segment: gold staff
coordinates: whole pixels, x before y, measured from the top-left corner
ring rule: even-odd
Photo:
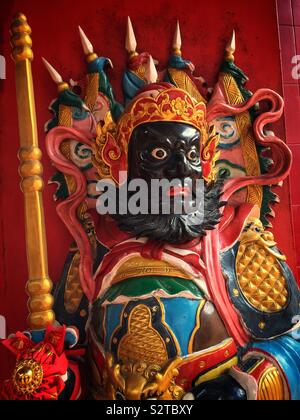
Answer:
[[[44,185],[42,177],[43,171],[41,161],[42,153],[38,146],[37,127],[31,65],[33,58],[31,34],[31,30],[24,15],[20,13],[15,16],[11,26],[11,34],[12,56],[15,62],[16,76],[16,85],[20,144],[19,157],[20,163],[19,172],[22,178],[21,189],[24,194],[25,210],[26,244],[29,280],[25,288],[29,296],[28,305],[29,313],[28,324],[31,329],[41,329],[54,322],[55,318],[52,308],[53,304],[53,298],[51,294],[52,284],[48,274],[47,252],[42,195]]]

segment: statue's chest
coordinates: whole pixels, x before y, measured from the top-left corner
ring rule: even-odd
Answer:
[[[115,360],[138,362],[144,361],[148,364],[156,364],[161,366],[169,360],[177,356],[184,356],[193,352],[194,342],[195,337],[200,328],[201,312],[206,302],[202,294],[193,283],[184,279],[172,278],[147,278],[123,282],[116,287],[111,288],[104,298],[96,304],[98,309],[94,308],[92,322],[93,327],[101,341],[106,353],[113,353]]]

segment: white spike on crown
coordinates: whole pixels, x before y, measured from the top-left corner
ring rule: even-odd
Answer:
[[[63,81],[62,77],[61,76],[53,66],[43,57],[42,58],[42,59],[46,68],[48,71],[52,79],[58,86],[58,90],[60,91],[65,90],[69,88],[69,85]]]
[[[97,59],[98,57],[98,55],[94,52],[94,48],[92,44],[87,37],[81,26],[78,26],[80,36],[83,49],[84,53],[85,53],[87,62],[89,63]],[[112,60],[108,59],[108,62],[111,67],[112,69],[113,67]]]
[[[179,21],[177,21],[176,28],[173,41],[173,50],[175,55],[181,55],[181,48],[182,44],[180,28]]]
[[[126,36],[125,47],[129,54],[134,54],[136,53],[137,43],[133,29],[130,17],[128,15],[127,26],[127,31]]]
[[[84,52],[87,55],[92,54],[94,53],[94,49],[93,46],[80,26],[78,26],[79,31],[82,45]]]
[[[150,55],[149,59],[145,67],[145,76],[144,76],[146,80],[149,84],[152,83],[156,83],[158,78],[158,74],[156,69],[154,61],[151,55]]]
[[[236,50],[236,34],[234,29],[232,35],[231,39],[226,48],[226,58],[230,60],[234,60],[234,54]]]
[[[63,80],[61,76],[51,64],[43,57],[42,58],[42,59],[52,79],[56,84],[60,84],[63,83]]]
[[[83,49],[86,56],[86,61],[89,63],[97,59],[98,57],[96,53],[94,52],[94,48],[92,44],[89,40],[84,32],[80,26],[78,26],[80,36]]]

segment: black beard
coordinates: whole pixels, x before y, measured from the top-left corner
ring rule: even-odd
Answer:
[[[144,214],[132,215],[128,214],[124,215],[117,214],[112,216],[118,223],[120,229],[131,234],[137,238],[146,237],[152,240],[174,244],[182,244],[190,241],[196,238],[200,238],[206,236],[206,231],[214,229],[219,224],[221,217],[220,208],[224,206],[227,202],[221,201],[222,192],[224,184],[224,179],[219,179],[211,185],[205,185],[204,194],[204,209],[196,211],[192,214],[180,215],[160,215]],[[191,217],[201,217],[202,223],[198,224],[190,223]]]

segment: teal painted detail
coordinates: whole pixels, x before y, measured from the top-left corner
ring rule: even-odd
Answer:
[[[69,193],[66,181],[64,174],[58,171],[51,177],[50,182],[56,183],[58,186],[58,187],[54,195],[56,200],[63,200],[68,198],[69,197]]]
[[[229,116],[227,117],[217,118],[215,122],[215,126],[217,131],[220,135],[220,142],[218,147],[222,150],[229,150],[240,144],[240,138],[236,124],[235,117]]]
[[[234,164],[227,160],[223,159],[222,159],[218,161],[217,161],[216,165],[218,168],[218,176],[221,177],[226,178],[224,179],[232,178],[232,174],[229,168],[236,169],[242,172],[246,175],[246,170],[242,166]],[[242,191],[246,188],[243,188],[237,191],[238,192]],[[225,167],[223,166],[222,168],[222,165],[226,165]]]
[[[195,297],[195,299],[201,299],[203,295],[202,291],[197,287],[193,281],[174,277],[158,276],[146,276],[142,277],[132,278],[123,281],[112,286],[110,288],[99,300],[101,304],[106,301],[113,302],[118,296],[137,297],[148,294],[156,290],[162,290],[171,296],[176,295],[181,292],[188,291],[192,293]]]
[[[110,60],[108,58],[104,57],[98,57],[93,61],[88,64],[88,70],[90,74],[94,73],[103,72],[106,66],[110,64]]]
[[[228,143],[230,144],[223,142],[225,143],[219,143],[218,148],[218,149],[223,150],[230,150],[239,144],[240,144],[240,139],[239,139],[232,143]]]
[[[248,78],[243,71],[236,66],[233,61],[224,61],[224,62],[221,68],[221,71],[228,74],[231,74],[234,78],[246,102],[253,94],[245,88],[245,85],[248,80]],[[272,203],[276,201],[277,195],[273,193],[270,186],[263,186],[263,200],[262,202],[260,219],[265,227],[270,227],[270,223],[267,218],[272,211],[271,207]],[[266,150],[263,146],[256,144],[256,148],[258,153],[262,175],[268,173],[268,168],[273,162],[272,160],[262,155]],[[256,112],[257,108],[253,107],[249,112],[249,113],[253,123],[256,117]]]
[[[252,97],[253,93],[245,88],[245,85],[248,81],[249,80],[245,73],[238,67],[237,67],[233,61],[229,61],[225,60],[222,65],[221,68],[221,72],[229,74],[231,74],[233,78],[234,78],[245,101]]]
[[[197,324],[197,318],[196,320],[197,311],[200,303],[201,302],[184,298],[172,298],[168,299],[162,298],[161,302],[164,306],[165,317],[165,321],[169,327],[176,337],[181,349],[181,356],[185,356],[189,354],[188,349],[189,342],[192,334]]]
[[[47,124],[46,129],[48,131],[53,128],[59,124],[59,106],[62,105],[72,107],[72,115],[74,119],[81,120],[86,118],[88,114],[83,108],[84,103],[80,96],[76,94],[69,89],[68,89],[61,92],[58,96],[56,100],[54,100],[50,106],[50,108],[54,113],[54,118]]]
[[[191,62],[192,61],[183,59],[181,56],[172,55],[169,59],[168,66],[170,68],[178,69],[179,70],[183,70],[187,68],[187,65],[191,63]],[[169,72],[167,71],[165,74],[163,81],[171,84],[175,86],[177,86],[177,85],[172,78]]]
[[[78,121],[87,119],[88,113],[86,110],[75,107],[72,107],[72,115],[73,119]]]
[[[221,160],[218,160],[216,164],[219,165],[224,164],[229,166],[234,169],[237,169],[245,173],[246,175],[246,171],[245,168],[239,165],[235,164],[228,160],[224,159],[219,159]]]
[[[114,121],[116,122],[120,117],[124,110],[123,105],[116,101],[113,91],[112,87],[106,74],[104,70],[105,66],[109,61],[106,57],[98,57],[97,59],[90,63],[88,67],[89,69],[89,73],[99,73],[99,91],[108,98],[110,105],[110,110]]]
[[[298,338],[296,339],[288,335],[269,341],[252,344],[249,346],[251,350],[259,351],[260,350],[272,356],[280,366],[284,373],[287,380],[291,395],[291,400],[300,400],[300,389],[299,385],[300,381],[300,351],[299,332],[294,331],[293,335]]]
[[[223,117],[217,118],[217,120],[215,121],[222,122],[223,122],[224,125],[222,126],[223,130],[221,137],[227,139],[231,138],[235,135],[235,131],[233,130],[231,124],[229,123],[235,123],[235,117],[231,116],[225,116],[227,117]],[[232,129],[231,130],[230,132],[226,131],[226,128]],[[226,127],[225,124],[229,125]]]
[[[109,305],[106,307],[105,322],[105,349],[106,351],[110,351],[110,340],[116,328],[120,325],[121,321],[121,315],[123,307],[123,305],[119,304],[117,305]]]
[[[82,160],[85,160],[90,158],[90,162],[88,164],[84,166],[80,166],[80,170],[83,172],[84,172],[92,168],[93,166],[92,162],[91,161],[92,150],[84,144],[82,143],[77,143],[74,149],[74,152],[77,157]]]
[[[166,73],[163,80],[164,82],[169,83],[175,86],[176,86],[174,82],[170,77],[167,71]]]
[[[187,65],[191,63],[191,61],[190,60],[186,60],[181,57],[182,56],[172,55],[170,58],[168,63],[169,67],[177,69],[184,69],[188,66]]]

